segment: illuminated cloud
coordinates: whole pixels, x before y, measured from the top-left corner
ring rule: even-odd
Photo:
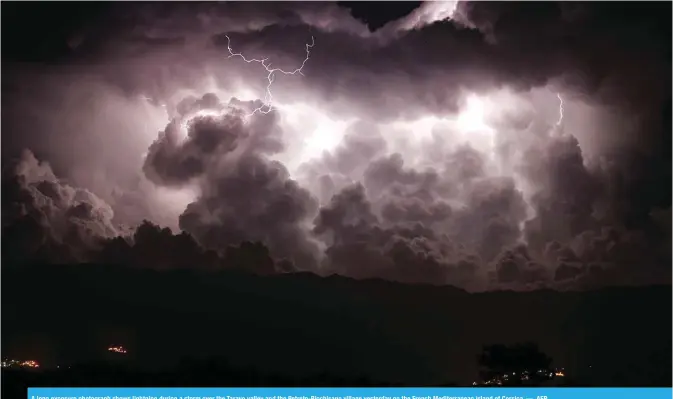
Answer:
[[[32,238],[30,248],[44,248],[44,257],[84,259],[105,240],[121,234],[106,250],[117,248],[131,264],[153,263],[143,254],[172,241],[207,264],[259,262],[262,272],[302,270],[414,282],[453,284],[472,289],[589,286],[620,283],[663,278],[670,258],[665,242],[670,236],[658,215],[670,209],[670,196],[656,188],[670,181],[666,134],[670,136],[670,80],[670,61],[662,50],[671,48],[645,16],[665,6],[541,4],[531,19],[531,5],[503,3],[428,2],[373,32],[342,7],[324,3],[275,3],[262,11],[247,2],[170,7],[162,13],[153,5],[120,7],[106,17],[110,21],[78,35],[68,60],[50,74],[39,69],[9,67],[5,130],[3,156],[27,146],[54,165],[53,171],[26,157],[4,180],[14,182],[10,222],[2,233]],[[172,269],[185,262],[155,255]],[[636,269],[637,254],[646,254],[646,270]],[[628,12],[614,13],[610,7],[625,7]]]
[[[426,26],[438,22],[450,20],[453,17],[458,5],[458,1],[427,1],[413,11],[407,16],[395,21],[390,22],[389,25],[382,28],[383,33],[387,30],[406,31],[421,29]]]

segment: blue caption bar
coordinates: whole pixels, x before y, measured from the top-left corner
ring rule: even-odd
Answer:
[[[672,388],[28,388],[28,399],[237,399],[572,399],[671,399]]]

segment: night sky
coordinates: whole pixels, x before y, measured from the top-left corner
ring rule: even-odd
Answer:
[[[671,284],[671,2],[582,2],[282,3],[66,3],[4,2],[2,9],[2,257],[9,265],[108,262],[144,270],[239,268],[262,274],[298,272],[460,287],[467,290],[592,289],[605,286]]]
[[[2,396],[25,394],[25,385],[240,385],[307,385],[305,378],[318,374],[317,384],[355,386],[364,380],[414,386],[452,384],[470,386],[483,375],[485,348],[536,348],[567,373],[568,386],[671,386],[671,142],[671,2],[484,2],[181,2],[2,2],[2,358],[39,361],[43,374],[2,368]],[[163,369],[157,381],[138,371]],[[286,380],[263,380],[265,373],[285,376]],[[123,355],[106,349],[123,345]]]

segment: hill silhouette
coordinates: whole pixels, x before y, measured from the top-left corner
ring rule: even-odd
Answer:
[[[186,355],[195,359],[225,358],[233,369],[253,368],[259,375],[283,375],[294,381],[314,375],[331,375],[348,381],[362,379],[403,385],[470,384],[479,377],[477,356],[485,345],[533,341],[574,379],[595,385],[616,386],[671,386],[671,361],[670,286],[608,288],[590,292],[557,292],[553,291],[468,293],[457,288],[399,284],[376,280],[354,280],[336,276],[323,278],[310,274],[287,274],[261,277],[240,272],[152,271],[106,265],[89,264],[81,265],[38,265],[3,269],[2,340],[4,357],[37,359],[46,367],[106,360],[106,346],[119,343],[130,349],[124,363],[136,369],[154,372],[175,369]]]

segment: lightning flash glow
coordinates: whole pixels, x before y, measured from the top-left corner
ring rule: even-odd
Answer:
[[[229,58],[236,57],[240,57],[245,63],[258,63],[262,65],[268,73],[267,78],[268,82],[265,93],[263,104],[252,111],[248,116],[251,116],[257,113],[267,114],[274,110],[273,103],[273,96],[271,91],[271,87],[275,79],[275,75],[277,72],[285,75],[292,75],[299,74],[303,76],[303,72],[302,71],[308,59],[309,61],[311,48],[316,44],[313,35],[311,38],[311,43],[306,45],[306,56],[300,66],[294,70],[290,71],[286,71],[280,68],[272,68],[270,63],[267,62],[269,58],[257,59],[248,59],[241,53],[234,53],[231,44],[231,40],[227,34],[227,48],[229,52]]]

